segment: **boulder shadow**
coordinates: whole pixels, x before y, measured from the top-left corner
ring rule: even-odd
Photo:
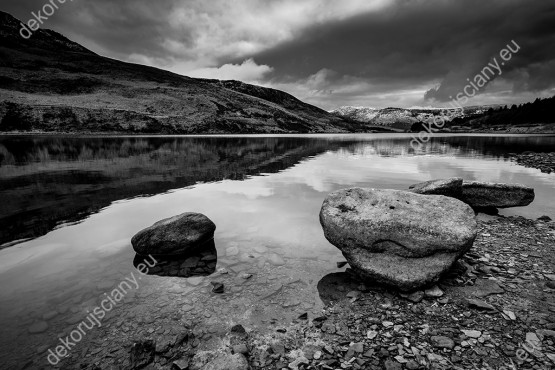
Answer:
[[[474,210],[476,214],[481,213],[488,215],[495,216],[499,214],[499,209],[495,207],[491,206],[487,206],[489,207],[473,207],[473,211]]]
[[[215,273],[217,262],[217,251],[215,246],[214,239],[202,245],[202,249],[186,254],[175,256],[156,256],[154,266],[148,268],[146,274],[168,277],[181,277],[186,278],[196,276],[207,276]],[[135,268],[139,269],[139,265],[144,263],[150,266],[153,264],[152,257],[136,254],[133,261]]]
[[[331,273],[323,277],[317,284],[317,288],[320,298],[325,305],[328,305],[332,302],[337,302],[345,298],[350,291],[356,290],[361,283],[352,273],[344,272],[337,272],[335,273]]]
[[[344,272],[339,272],[331,273],[323,277],[317,284],[317,288],[320,298],[325,305],[329,305],[333,302],[337,302],[344,299],[349,299],[348,295],[350,291],[371,292],[381,294],[407,294],[407,293],[390,286],[372,282],[366,279],[359,277],[350,267]],[[457,279],[464,275],[466,268],[460,261],[456,261],[452,267],[443,274],[437,283],[421,288],[420,291],[429,288],[435,285],[439,285],[442,289],[449,290],[460,285]]]

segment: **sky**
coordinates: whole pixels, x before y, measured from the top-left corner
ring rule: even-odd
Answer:
[[[41,27],[55,30],[99,54],[126,61],[149,65],[193,77],[233,79],[283,90],[307,102],[328,110],[347,105],[381,108],[390,107],[443,107],[455,105],[512,104],[555,95],[555,1],[549,0],[194,0],[50,0],[59,6]],[[26,22],[42,9],[47,0],[1,0],[0,9]]]

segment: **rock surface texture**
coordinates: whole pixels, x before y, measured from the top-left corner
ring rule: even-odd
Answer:
[[[189,212],[159,221],[147,228],[139,232],[132,238],[131,242],[135,252],[143,256],[150,255],[160,255],[164,256],[181,255],[195,250],[213,239],[214,233],[216,226],[209,218],[202,214]]]
[[[337,191],[330,194],[324,202],[320,214],[320,220],[327,240],[340,249],[353,269],[362,277],[369,281],[394,287],[404,291],[411,291],[435,283],[453,264],[457,259],[470,249],[476,236],[476,223],[473,210],[467,205],[455,199],[439,195],[422,195],[404,191],[394,190],[352,188]]]
[[[462,191],[463,179],[455,177],[456,178],[441,179],[428,181],[412,185],[409,188],[409,190],[415,193],[429,195],[443,195],[459,199],[462,197]]]

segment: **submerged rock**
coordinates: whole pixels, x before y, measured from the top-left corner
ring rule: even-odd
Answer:
[[[464,181],[462,185],[462,200],[473,207],[490,207],[503,208],[523,206],[529,205],[535,199],[534,189],[520,184],[510,184],[494,183],[471,181]]]
[[[34,323],[28,328],[28,332],[31,334],[37,334],[45,332],[48,328],[49,327],[47,323],[43,321],[39,321]]]
[[[132,238],[131,242],[134,249],[139,255],[161,255],[165,256],[176,255],[181,255],[195,250],[204,245],[213,239],[216,226],[209,218],[202,214],[189,212],[159,221],[147,228],[139,232]]]
[[[461,178],[455,177],[453,178],[432,180],[412,185],[409,188],[409,190],[415,193],[429,195],[443,195],[459,199],[462,197],[462,191],[463,179]]]
[[[422,195],[404,191],[352,188],[337,191],[329,195],[324,202],[320,214],[320,220],[327,240],[340,249],[350,265],[358,275],[372,282],[392,286],[405,291],[411,291],[437,282],[442,274],[447,271],[460,256],[470,249],[476,236],[476,223],[473,210],[467,205],[455,199],[439,195]]]
[[[220,294],[224,293],[224,284],[219,282],[211,282],[212,286],[212,292],[215,293]]]
[[[204,244],[201,248],[185,254],[172,256],[159,256],[155,257],[136,254],[133,261],[133,265],[142,273],[150,275],[167,276],[177,276],[185,278],[196,276],[207,276],[212,274],[216,271],[217,259],[217,251],[215,245],[214,240],[210,240]]]

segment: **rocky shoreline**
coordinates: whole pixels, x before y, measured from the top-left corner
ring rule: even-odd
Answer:
[[[555,172],[555,152],[543,153],[526,152],[521,154],[511,154],[511,159],[515,161],[518,164],[530,168],[535,168],[540,170],[541,172],[549,174]]]
[[[440,283],[439,288],[407,296],[378,288],[363,286],[349,274],[339,274],[329,281],[329,302],[324,313],[325,320],[313,320],[307,327],[306,332],[322,341],[322,358],[308,361],[314,368],[331,369],[342,368],[365,369],[512,369],[551,369],[555,362],[555,307],[553,274],[554,258],[551,253],[555,239],[555,224],[551,222],[526,220],[522,218],[487,217],[480,220],[480,231],[473,248],[451,272],[448,278]]]
[[[64,365],[90,369],[118,368],[125,369],[254,369],[545,369],[551,369],[555,363],[555,257],[552,252],[555,242],[555,223],[546,217],[535,221],[522,218],[478,215],[479,232],[473,247],[435,288],[407,295],[382,287],[364,285],[339,262],[337,272],[325,276],[318,284],[318,292],[325,307],[320,311],[306,311],[290,321],[269,320],[266,331],[242,321],[218,326],[217,330],[200,320],[189,322],[180,328],[180,320],[171,328],[161,319],[158,328],[151,328],[140,336],[132,335],[133,329],[117,325],[108,329],[107,336],[97,339],[98,347],[83,351],[80,358],[68,359]],[[270,300],[279,304],[280,294],[279,290]],[[221,270],[212,279],[220,279],[225,271]],[[122,346],[118,345],[126,336],[130,342]]]
[[[253,339],[249,356],[253,369],[310,369],[514,369],[552,369],[555,363],[555,277],[553,268],[555,260],[551,250],[555,245],[555,222],[533,221],[518,217],[484,217],[479,221],[480,231],[473,250],[465,255],[460,263],[436,289],[408,296],[398,294],[378,287],[366,286],[347,273],[339,273],[329,279],[324,300],[328,302],[322,316],[298,322],[268,338],[269,350],[257,343],[257,339]]]

